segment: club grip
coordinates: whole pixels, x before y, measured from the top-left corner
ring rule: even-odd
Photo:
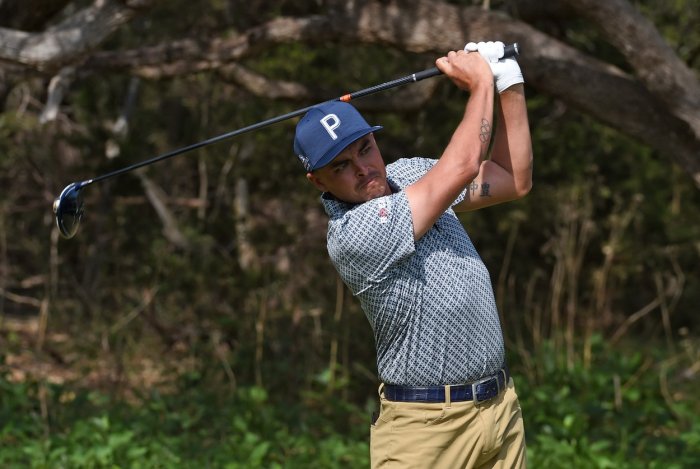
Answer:
[[[504,46],[504,58],[517,58],[519,55],[519,47],[518,42],[507,45]]]
[[[428,69],[415,73],[411,76],[415,82],[428,78],[442,74],[442,72],[436,67]],[[504,46],[504,51],[503,58],[517,58],[519,55],[519,47],[518,43],[512,43]]]

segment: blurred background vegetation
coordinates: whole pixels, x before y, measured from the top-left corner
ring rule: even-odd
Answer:
[[[0,418],[0,466],[9,467],[368,467],[369,413],[377,407],[377,380],[372,332],[358,304],[339,281],[325,251],[326,218],[314,188],[307,183],[292,150],[294,119],[85,189],[86,216],[79,234],[72,240],[58,239],[50,203],[66,185],[313,103],[257,96],[207,71],[153,81],[117,72],[90,74],[73,83],[54,120],[41,120],[50,76],[29,73],[20,80],[3,80],[0,121]],[[531,468],[687,468],[700,466],[700,319],[700,191],[689,174],[668,156],[529,85],[527,91],[535,156],[534,188],[524,200],[464,215],[461,219],[490,270],[504,327],[510,363],[525,416]],[[246,68],[276,79],[306,83],[326,99],[428,67],[436,54],[411,54],[379,44],[284,43],[245,60]],[[323,14],[326,2],[272,1],[175,1],[158,3],[110,36],[103,49],[116,50],[186,36],[234,34],[277,17]],[[432,97],[415,110],[379,106],[380,96],[358,104],[369,120],[386,128],[376,136],[387,162],[403,156],[439,156],[461,115],[466,96],[443,78],[434,78]],[[697,1],[662,2],[649,0],[634,2],[690,68],[700,69],[700,9]],[[572,17],[564,23],[531,20],[533,25],[601,60],[626,68],[621,55],[591,28]],[[513,13],[513,2],[493,2],[491,8]],[[467,7],[483,2],[453,2]]]

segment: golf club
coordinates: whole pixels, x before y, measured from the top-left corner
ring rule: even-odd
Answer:
[[[53,204],[53,208],[57,226],[61,235],[67,239],[72,238],[77,232],[84,212],[81,192],[83,188],[94,183],[123,174],[154,163],[248,132],[255,130],[295,117],[302,115],[319,104],[315,104],[272,118],[177,149],[155,157],[94,178],[78,182],[74,182],[65,187]],[[438,68],[434,67],[410,75],[347,94],[328,101],[339,101],[348,102],[354,99],[407,84],[417,82],[427,78],[443,74]],[[503,57],[515,57],[519,56],[518,43],[505,45]]]

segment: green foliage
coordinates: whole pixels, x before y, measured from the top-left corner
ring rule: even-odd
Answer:
[[[338,382],[330,394],[322,390],[285,394],[249,385],[232,392],[211,389],[195,375],[183,376],[175,391],[163,394],[154,391],[127,402],[85,389],[34,382],[15,383],[0,377],[0,387],[3,397],[0,409],[0,465],[7,467],[58,468],[190,468],[200,467],[245,468],[368,467],[368,411],[339,398],[348,383]],[[700,462],[697,445],[700,440],[699,405],[690,382],[681,376],[692,358],[659,349],[612,348],[596,337],[593,348],[594,359],[589,368],[578,362],[568,367],[564,356],[554,353],[550,343],[533,353],[539,365],[537,374],[529,376],[516,361],[514,373],[526,424],[529,466],[540,468],[618,468],[623,469],[696,467]],[[664,396],[662,382],[668,379],[674,396]],[[320,387],[329,383],[323,374],[318,377]],[[700,351],[700,343],[687,344],[696,352]]]
[[[234,468],[271,467],[346,467],[350,464],[365,468],[368,464],[367,442],[352,433],[353,439],[336,431],[330,432],[318,416],[304,417],[304,410],[299,406],[285,407],[270,401],[266,390],[254,387],[240,389],[231,396],[216,395],[183,382],[180,392],[168,395],[152,394],[133,404],[110,400],[86,390],[79,390],[77,395],[66,387],[52,386],[47,398],[50,414],[43,421],[39,414],[37,395],[42,383],[10,383],[0,378],[0,384],[4,394],[0,432],[0,465],[7,467],[58,468],[108,468],[211,467]]]
[[[605,346],[601,337],[595,337],[593,348],[594,361],[589,367],[580,362],[567,366],[561,355],[555,353],[551,343],[547,343],[534,355],[539,367],[540,376],[517,380],[516,384],[523,408],[528,436],[528,454],[530,465],[539,468],[631,468],[668,467],[678,468],[695,467],[700,463],[700,453],[696,452],[699,426],[697,416],[700,404],[695,395],[692,382],[683,378],[682,373],[690,364],[674,367],[673,389],[675,397],[664,395],[663,381],[668,379],[666,364],[675,361],[660,349],[615,349]]]

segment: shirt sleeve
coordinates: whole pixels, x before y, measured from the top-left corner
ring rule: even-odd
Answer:
[[[354,294],[358,294],[387,277],[390,271],[415,252],[411,211],[405,193],[400,191],[388,196],[380,197],[358,205],[349,210],[329,227],[328,238],[328,248],[330,257],[344,281],[350,287]]]
[[[435,159],[422,157],[413,157],[399,161],[399,165],[396,165],[395,170],[392,175],[401,181],[403,187],[413,184],[426,174],[437,162],[439,160]],[[470,188],[471,184],[468,184],[460,193],[451,206],[455,206],[465,199],[467,192]]]

